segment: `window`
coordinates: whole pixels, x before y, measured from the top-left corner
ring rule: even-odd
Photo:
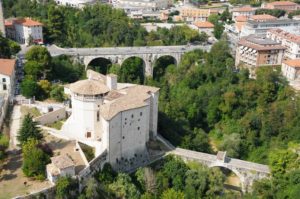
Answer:
[[[140,112],[140,116],[142,116],[142,114],[144,113]]]
[[[99,111],[97,111],[97,121],[99,121],[100,117]]]
[[[6,82],[6,78],[2,78],[2,82]]]
[[[131,118],[134,118],[134,115],[132,113]]]
[[[7,85],[5,83],[3,86],[3,90],[7,90]]]
[[[138,130],[140,130],[140,127],[137,127]]]
[[[87,138],[91,138],[91,132],[87,132],[86,135]]]

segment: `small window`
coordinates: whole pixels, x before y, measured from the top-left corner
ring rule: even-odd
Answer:
[[[134,115],[132,113],[131,118],[134,118]]]
[[[2,78],[2,82],[6,82],[6,78]]]
[[[87,138],[91,138],[91,132],[87,132],[86,135]]]
[[[100,114],[98,110],[97,112],[97,121],[101,120],[100,119]]]
[[[125,136],[122,136],[123,139],[125,139]]]
[[[5,83],[3,86],[3,90],[7,90],[7,85]]]
[[[140,112],[140,116],[142,116],[142,114],[144,113]]]

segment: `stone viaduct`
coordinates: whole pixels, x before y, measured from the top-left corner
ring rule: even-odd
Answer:
[[[193,161],[198,162],[205,165],[209,167],[221,167],[229,169],[239,177],[241,184],[242,192],[247,192],[251,191],[251,188],[254,181],[270,177],[270,171],[268,166],[260,164],[227,157],[225,152],[220,151],[215,155],[199,152],[179,148],[175,148],[168,153],[173,155],[181,157],[184,161]]]
[[[99,58],[103,58],[108,60],[112,63],[117,63],[121,65],[127,59],[133,57],[138,57],[142,59],[144,63],[144,70],[145,76],[153,76],[153,71],[154,63],[160,58],[164,56],[170,56],[174,58],[176,64],[180,62],[183,54],[187,52],[192,51],[196,49],[201,49],[205,51],[209,51],[211,47],[210,45],[196,45],[174,46],[167,46],[127,47],[119,47],[97,48],[60,48],[56,46],[52,45],[52,46],[47,47],[49,51],[52,56],[67,55],[74,57],[78,61],[83,64],[87,67],[92,60]]]
[[[169,141],[164,138],[158,133],[157,139],[163,143],[167,147],[169,151],[166,155],[171,154],[180,157],[185,161],[193,161],[198,162],[207,166],[211,168],[214,167],[221,167],[226,168],[230,170],[240,179],[242,192],[244,193],[252,191],[252,185],[255,180],[259,180],[265,178],[269,178],[271,173],[269,167],[266,165],[256,163],[232,158],[226,156],[226,152],[219,151],[216,155],[205,153],[190,150],[174,147]]]

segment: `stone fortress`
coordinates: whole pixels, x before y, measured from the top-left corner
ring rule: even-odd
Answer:
[[[61,133],[65,136],[90,146],[94,148],[96,157],[107,151],[107,161],[117,170],[127,170],[128,165],[138,165],[148,160],[148,154],[146,145],[149,140],[155,140],[157,135],[158,101],[159,89],[154,87],[123,83],[118,83],[116,75],[110,74],[106,76],[88,69],[87,74],[88,79],[78,81],[70,85],[64,91],[71,96],[72,113],[63,126]]]

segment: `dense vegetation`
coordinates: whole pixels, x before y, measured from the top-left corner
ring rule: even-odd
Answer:
[[[197,31],[191,29],[186,26],[182,26],[174,27],[170,30],[163,28],[156,32],[149,33],[136,21],[129,19],[123,10],[115,9],[108,5],[98,4],[91,7],[87,7],[82,10],[69,7],[56,6],[52,3],[40,4],[30,0],[4,0],[3,2],[6,17],[18,16],[19,17],[32,17],[37,19],[44,23],[44,33],[46,42],[53,43],[68,47],[72,46],[75,47],[113,46],[132,46],[155,45],[174,45],[185,44],[199,39],[199,35]]]
[[[274,16],[278,18],[284,16],[286,13],[286,11],[277,9],[272,10],[268,9],[257,9],[255,12],[256,15],[267,14]]]
[[[20,51],[20,47],[17,43],[2,36],[1,31],[0,34],[0,58],[11,58],[11,56],[16,54],[16,53]]]

